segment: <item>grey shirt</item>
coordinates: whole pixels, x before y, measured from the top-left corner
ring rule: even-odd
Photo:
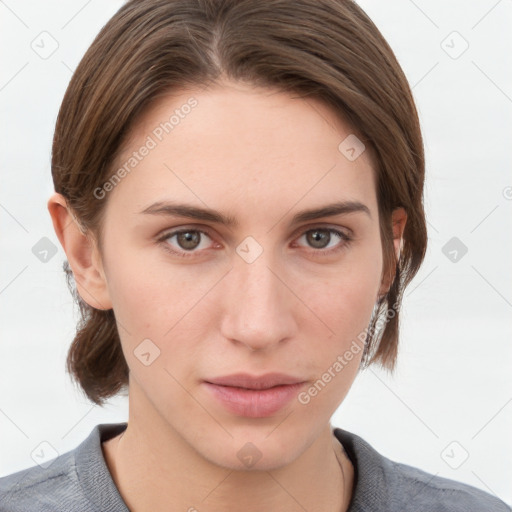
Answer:
[[[100,444],[125,430],[127,423],[97,425],[78,447],[54,459],[50,465],[44,464],[46,469],[36,466],[0,478],[0,512],[129,512],[128,508],[119,493],[106,464]],[[355,478],[353,494],[348,512],[512,512],[506,504],[492,495],[466,484],[435,476],[416,468],[390,460],[380,454],[362,438],[340,428],[333,428],[334,433],[344,448],[355,468]]]

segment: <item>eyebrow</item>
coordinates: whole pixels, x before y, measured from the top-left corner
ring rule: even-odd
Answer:
[[[233,216],[227,215],[212,209],[198,207],[188,204],[165,201],[159,201],[152,204],[138,213],[142,214],[146,214],[166,216],[175,216],[216,223],[230,227],[238,227],[238,222]],[[294,215],[291,221],[291,225],[295,225],[302,222],[339,215],[343,215],[360,212],[365,213],[371,218],[371,214],[369,208],[364,204],[358,201],[341,201],[320,207],[304,210]]]

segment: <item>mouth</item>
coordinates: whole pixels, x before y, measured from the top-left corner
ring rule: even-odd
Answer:
[[[307,382],[302,379],[279,373],[273,373],[260,376],[252,376],[248,374],[237,374],[211,379],[202,383],[210,394],[229,412],[236,415],[253,418],[259,418],[271,416],[286,406]]]
[[[239,373],[211,379],[205,381],[212,384],[233,387],[255,390],[269,389],[276,386],[291,385],[304,382],[304,379],[281,373],[269,373],[259,376],[254,376],[244,373]]]

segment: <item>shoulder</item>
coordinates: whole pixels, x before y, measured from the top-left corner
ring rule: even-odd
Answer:
[[[420,469],[388,459],[382,455],[367,442],[358,436],[336,427],[334,433],[346,451],[355,468],[355,483],[350,512],[390,511],[415,512],[419,511],[426,512],[512,512],[511,508],[493,495],[464,483],[434,475]]]
[[[77,510],[77,506],[81,506],[83,511],[91,510],[80,498],[80,486],[77,475],[75,463],[74,450],[51,460],[49,465],[45,464],[45,467],[36,466],[25,469],[4,477],[0,478],[0,512],[8,512],[50,510],[56,512],[68,510]]]
[[[101,424],[94,427],[88,437],[76,448],[38,466],[34,466],[0,478],[0,512],[95,512],[102,510],[128,511],[112,479],[103,457],[101,443],[123,431],[126,427],[126,422],[117,424]]]
[[[403,504],[414,503],[414,508],[434,512],[465,512],[469,510],[473,512],[508,512],[512,511],[505,503],[494,496],[480,489],[454,480],[433,475],[417,468],[389,460],[389,470],[393,473],[395,482],[393,499]]]

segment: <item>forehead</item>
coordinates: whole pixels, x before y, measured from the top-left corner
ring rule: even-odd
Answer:
[[[222,203],[235,203],[258,209],[264,204],[285,207],[301,202],[315,203],[321,200],[363,200],[371,205],[375,198],[373,161],[367,149],[354,159],[349,159],[343,152],[347,143],[354,145],[354,131],[327,106],[317,99],[300,97],[291,93],[232,83],[209,88],[184,89],[159,98],[140,116],[123,146],[112,170],[125,169],[124,177],[111,193],[110,200],[124,198],[132,204],[130,212],[152,200],[175,196],[221,207]]]

